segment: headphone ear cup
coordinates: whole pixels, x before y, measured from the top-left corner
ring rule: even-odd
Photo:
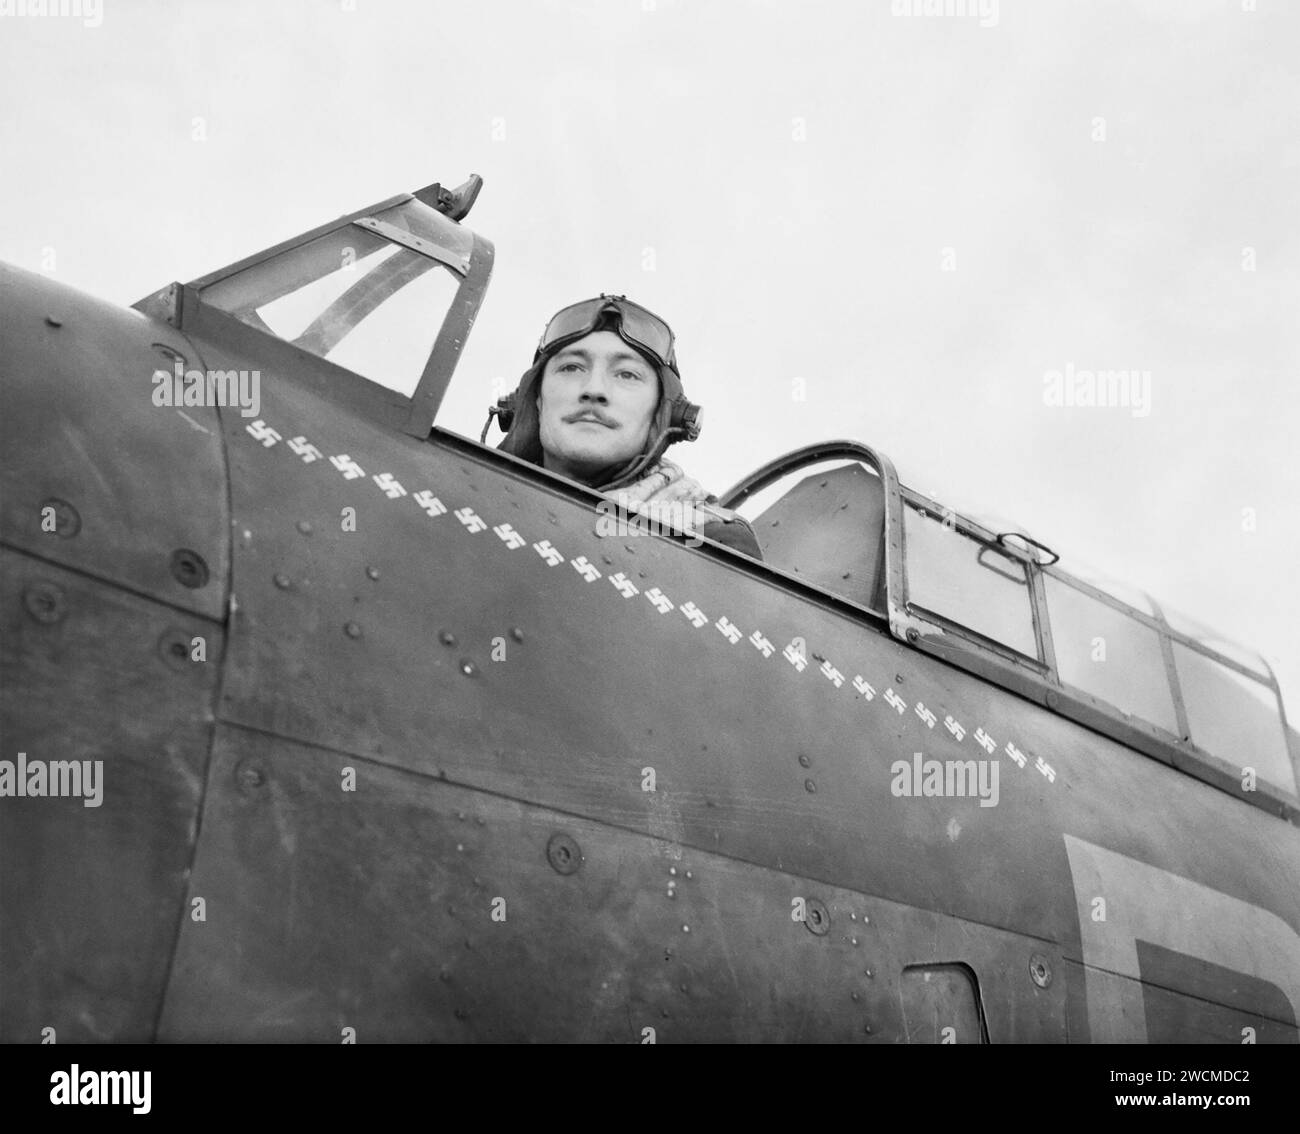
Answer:
[[[702,407],[689,402],[684,396],[674,400],[670,424],[682,431],[686,440],[693,441],[697,439],[701,430]]]
[[[513,392],[498,399],[496,410],[499,429],[504,433],[508,433],[513,425],[516,409],[516,392]]]

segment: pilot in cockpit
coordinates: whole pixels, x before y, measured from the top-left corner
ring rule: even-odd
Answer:
[[[548,322],[532,362],[515,391],[492,408],[506,434],[498,449],[595,488],[622,509],[729,546],[755,558],[763,557],[751,526],[739,514],[724,508],[693,479],[662,455],[670,443],[697,438],[700,426],[700,409],[686,399],[677,370],[673,334],[663,319],[621,296],[601,296],[563,308]]]

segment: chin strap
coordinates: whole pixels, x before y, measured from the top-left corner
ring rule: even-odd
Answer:
[[[599,491],[606,492],[625,487],[640,477],[643,472],[661,458],[669,444],[679,436],[685,436],[687,431],[681,427],[669,426],[651,450],[637,458],[612,481],[598,486]]]

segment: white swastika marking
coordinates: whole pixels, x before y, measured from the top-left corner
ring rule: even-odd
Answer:
[[[622,593],[625,598],[629,598],[633,597],[639,593],[639,588],[627,578],[623,572],[618,573],[609,577],[612,584]]]
[[[506,522],[493,528],[494,533],[512,550],[524,545],[527,541]]]
[[[734,645],[743,637],[743,632],[736,627],[728,620],[726,616],[721,616],[715,624],[716,628]]]
[[[705,625],[708,621],[708,617],[692,602],[688,602],[680,607],[681,612],[690,620],[697,629]]]
[[[290,440],[287,444],[291,451],[300,456],[305,463],[311,463],[321,458],[322,454],[318,448],[308,442],[304,436],[299,436]]]
[[[407,495],[406,489],[389,473],[375,475],[371,478],[379,488],[383,490],[389,499],[396,499]]]
[[[843,675],[826,659],[820,668],[820,672],[830,680],[838,688],[842,686],[844,679]]]
[[[455,511],[454,515],[466,528],[468,532],[473,534],[487,529],[487,524],[470,507],[466,506]]]
[[[412,499],[432,518],[446,513],[447,508],[430,490],[424,490],[415,494]]]
[[[591,582],[600,577],[602,573],[592,564],[589,562],[585,556],[581,556],[576,559],[572,560],[571,564],[578,573],[582,575],[587,582]]]
[[[666,613],[674,608],[674,603],[656,587],[646,592],[647,599],[658,609],[660,613]]]
[[[564,561],[564,556],[553,547],[547,539],[533,544],[534,548],[541,557],[552,567]]]
[[[281,440],[281,435],[260,418],[246,426],[246,431],[256,440],[260,441],[264,446],[269,448]]]
[[[364,470],[345,453],[328,458],[331,464],[344,475],[345,479],[350,480],[365,476]]]

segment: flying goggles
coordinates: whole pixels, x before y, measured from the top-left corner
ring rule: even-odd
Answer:
[[[617,313],[617,333],[628,343],[649,355],[658,365],[668,367],[676,374],[674,335],[666,322],[660,317],[622,296],[602,295],[597,298],[583,301],[564,308],[553,316],[547,325],[539,342],[535,359],[552,348],[583,337],[597,328],[610,311]]]

